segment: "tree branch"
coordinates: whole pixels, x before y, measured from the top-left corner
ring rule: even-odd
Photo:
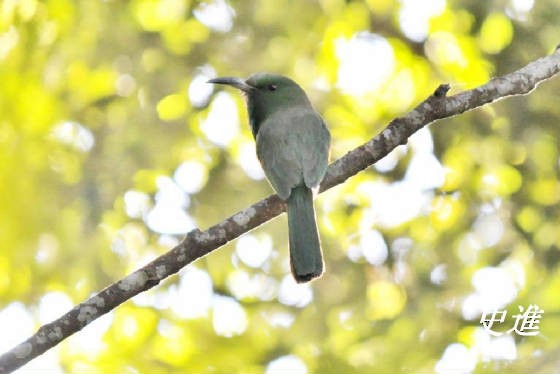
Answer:
[[[188,264],[280,214],[285,211],[285,204],[277,195],[271,195],[204,231],[196,229],[190,232],[178,246],[122,279],[114,283],[80,304],[56,320],[43,326],[32,336],[9,351],[0,356],[0,373],[13,371],[59,343],[102,315],[107,313],[134,296],[153,287],[169,276],[176,273]],[[496,78],[477,88],[449,97],[445,96],[450,85],[440,85],[434,93],[405,116],[394,120],[379,134],[363,145],[351,151],[330,165],[320,188],[321,192],[341,183],[350,177],[370,166],[385,156],[398,145],[405,144],[411,135],[428,124],[440,119],[453,116],[508,96],[528,94],[541,82],[557,74],[560,70],[560,48],[552,54],[539,59],[512,73]]]

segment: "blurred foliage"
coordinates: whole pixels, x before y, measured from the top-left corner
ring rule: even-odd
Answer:
[[[75,304],[175,245],[190,224],[206,228],[272,192],[254,164],[253,146],[241,95],[228,90],[212,95],[204,81],[216,75],[247,76],[256,71],[273,71],[294,77],[305,89],[332,129],[334,160],[378,133],[391,119],[408,111],[445,81],[457,92],[476,86],[551,52],[559,42],[560,7],[556,1],[374,0],[243,1],[135,0],[130,1],[2,0],[0,12],[0,310],[21,304],[39,326],[46,312],[67,304],[47,303],[53,294]],[[317,212],[328,272],[309,287],[290,284],[285,216],[275,220],[204,258],[160,286],[128,302],[56,348],[54,359],[68,372],[256,372],[304,368],[310,372],[446,372],[446,347],[462,348],[454,363],[465,372],[548,371],[557,368],[560,345],[560,209],[558,140],[560,135],[559,79],[553,79],[528,96],[513,98],[434,124],[382,162],[317,198]],[[509,352],[481,343],[480,313],[472,315],[473,300],[496,287],[510,316],[518,312],[517,305],[537,304],[545,310],[539,337],[509,336]],[[170,220],[182,223],[166,234],[159,212],[167,187],[180,194],[171,201],[178,212]],[[33,363],[39,369],[54,357],[42,356]]]

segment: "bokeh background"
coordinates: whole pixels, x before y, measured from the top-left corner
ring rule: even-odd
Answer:
[[[554,0],[367,0],[237,1],[141,0],[125,1],[1,0],[0,15],[0,352],[8,349],[95,292],[178,244],[183,234],[196,227],[204,229],[271,193],[256,158],[242,98],[235,90],[215,88],[205,82],[216,75],[247,76],[260,70],[286,74],[300,83],[331,128],[333,160],[377,134],[392,118],[405,114],[443,82],[451,83],[452,93],[467,90],[552,52],[560,42],[560,4]],[[327,270],[321,280],[296,286],[289,273],[286,218],[281,216],[194,263],[159,286],[123,304],[22,369],[73,372],[321,373],[450,372],[551,372],[560,370],[560,186],[559,181],[560,79],[555,78],[525,97],[511,98],[429,126],[372,167],[317,198],[316,206]],[[544,309],[539,335],[526,337],[508,332],[520,307],[532,304]],[[508,314],[496,337],[486,333],[479,322],[482,311],[507,310]]]

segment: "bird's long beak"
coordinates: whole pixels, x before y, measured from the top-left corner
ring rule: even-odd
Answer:
[[[232,77],[220,77],[209,80],[208,83],[218,84],[229,85],[238,89],[244,92],[250,92],[254,90],[254,87],[246,83],[246,81],[240,78]]]

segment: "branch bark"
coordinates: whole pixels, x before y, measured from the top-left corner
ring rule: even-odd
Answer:
[[[10,372],[24,365],[78,331],[102,315],[107,313],[134,296],[155,286],[193,261],[206,255],[230,241],[284,212],[286,207],[284,202],[276,195],[272,195],[239,212],[204,231],[197,229],[191,231],[179,245],[150,263],[107,287],[54,321],[44,325],[32,336],[9,351],[0,356],[0,373]],[[560,47],[551,55],[541,58],[514,72],[491,80],[478,88],[447,97],[448,85],[440,85],[433,94],[405,116],[395,119],[379,134],[361,146],[351,151],[331,164],[320,188],[321,192],[341,183],[350,177],[370,166],[385,156],[398,145],[405,144],[411,135],[428,124],[440,119],[450,117],[509,96],[528,94],[541,82],[556,75],[560,70]]]

